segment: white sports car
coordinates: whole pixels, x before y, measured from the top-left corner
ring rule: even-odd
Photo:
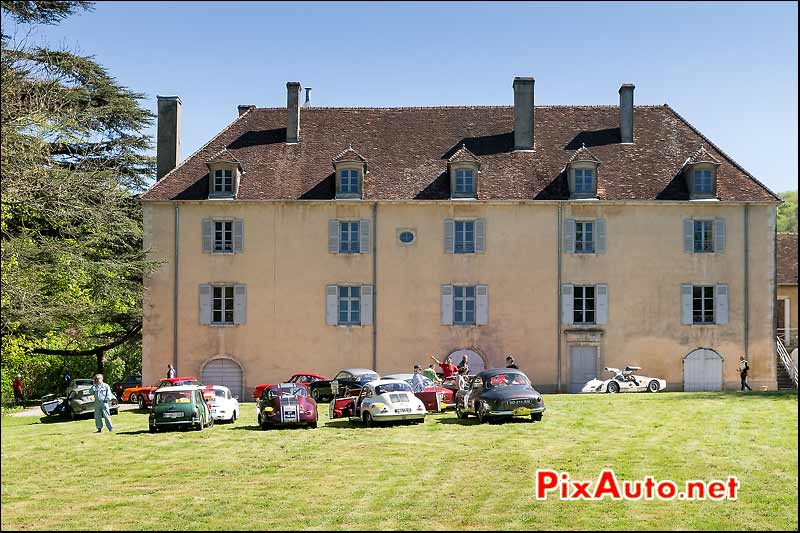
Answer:
[[[590,393],[605,392],[609,393],[630,392],[658,392],[666,389],[666,381],[663,379],[637,375],[632,373],[642,368],[633,366],[627,366],[622,370],[617,368],[607,367],[604,370],[613,374],[611,378],[605,380],[593,379],[586,383],[581,392],[584,393]]]
[[[239,414],[239,405],[238,398],[232,395],[228,387],[216,385],[212,387],[206,387],[203,393],[215,421],[224,421],[235,422]]]
[[[409,384],[402,380],[390,379],[380,379],[366,383],[358,395],[336,399],[330,403],[330,419],[343,418],[362,421],[369,426],[376,422],[387,421],[410,421],[414,423],[423,423],[427,412],[423,402],[415,396]]]

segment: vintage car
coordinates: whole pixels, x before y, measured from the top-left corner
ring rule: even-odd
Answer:
[[[331,419],[346,418],[364,422],[367,426],[371,426],[378,422],[409,421],[413,423],[422,423],[427,413],[425,406],[421,400],[415,396],[409,384],[402,380],[388,379],[379,379],[367,383],[362,386],[358,395],[334,399],[329,406],[329,415]]]
[[[48,394],[42,397],[41,409],[46,416],[60,416],[66,414],[66,397],[62,396],[57,396],[54,394]]]
[[[224,386],[215,385],[213,386],[207,386],[203,388],[203,395],[206,402],[211,409],[212,415],[215,421],[222,421],[235,422],[239,415],[239,405],[238,398],[232,395],[230,389]]]
[[[111,385],[112,391],[117,397],[121,398],[126,389],[142,386],[142,380],[140,375],[129,375],[124,377],[122,381],[116,382]]]
[[[94,381],[90,379],[75,379],[67,389],[67,394],[64,408],[64,412],[70,419],[74,420],[89,413],[94,414],[94,408],[95,398],[91,387]],[[118,414],[119,407],[117,397],[112,393],[112,399],[109,407],[110,415]]]
[[[305,425],[315,429],[318,425],[318,413],[316,401],[308,397],[308,392],[306,388],[295,383],[285,383],[270,386],[264,389],[256,404],[258,425],[264,430],[281,425]]]
[[[291,376],[291,378],[285,382],[290,383],[295,383],[304,387],[310,390],[310,384],[319,381],[327,381],[327,378],[314,373],[296,373]],[[264,389],[273,385],[274,384],[261,384],[254,387],[253,397],[256,401],[260,398],[261,394]]]
[[[153,397],[153,393],[157,390],[162,387],[189,385],[194,385],[201,386],[200,382],[193,377],[181,377],[177,378],[163,378],[152,386],[144,387],[135,387],[126,389],[120,399],[124,402],[137,403],[140,409],[144,409],[148,407],[152,404]]]
[[[201,387],[194,385],[174,386],[160,388],[153,395],[153,408],[149,417],[149,431],[154,433],[163,429],[178,427],[179,428],[191,428],[197,430],[213,426],[214,420],[211,409],[204,400]]]
[[[453,390],[438,385],[431,380],[427,376],[422,376],[422,380],[425,388],[419,392],[415,392],[415,396],[421,400],[425,406],[426,410],[430,412],[440,412],[455,405],[454,400],[455,395]],[[406,381],[410,386],[413,378],[413,374],[393,374],[385,376],[383,379],[397,379]]]
[[[332,380],[324,380],[311,383],[310,390],[312,397],[317,401],[329,401],[334,398],[357,395],[363,385],[371,381],[380,379],[380,376],[373,370],[361,368],[352,368],[340,370]]]
[[[518,369],[498,368],[483,371],[471,378],[465,389],[456,392],[456,412],[459,418],[466,418],[471,414],[476,415],[481,424],[491,418],[498,418],[520,416],[530,417],[531,421],[541,421],[545,408],[543,398],[533,387],[527,376]]]
[[[588,381],[581,390],[582,393],[602,393],[637,392],[658,392],[666,389],[666,381],[663,379],[644,376],[634,374],[634,372],[641,369],[641,367],[633,366],[627,366],[621,370],[617,368],[607,367],[603,370],[612,374],[610,378],[605,380],[595,379]]]

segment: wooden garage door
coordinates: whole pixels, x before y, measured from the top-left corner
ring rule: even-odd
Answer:
[[[685,357],[683,366],[684,374],[684,391],[688,392],[707,391],[718,391],[722,390],[722,357],[714,351],[709,349],[699,349],[692,352]]]
[[[232,395],[237,396],[240,400],[243,399],[242,393],[243,383],[243,375],[241,367],[232,360],[220,358],[212,360],[204,367],[201,380],[204,385],[219,385],[228,387],[231,391]]]
[[[591,346],[571,346],[569,360],[569,374],[570,378],[569,385],[569,393],[579,393],[587,382],[598,377],[597,372],[597,347]]]

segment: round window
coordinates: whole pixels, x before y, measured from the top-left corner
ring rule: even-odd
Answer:
[[[415,237],[414,233],[410,231],[401,231],[399,234],[399,239],[402,243],[406,244],[410,244],[414,241]]]

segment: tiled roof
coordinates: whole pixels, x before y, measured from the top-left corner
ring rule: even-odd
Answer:
[[[798,233],[778,233],[776,241],[777,255],[777,283],[798,285]]]
[[[689,157],[686,162],[687,165],[692,165],[700,163],[711,163],[717,165],[719,165],[721,162],[710,153],[706,150],[704,146],[701,146],[698,150]]]
[[[720,201],[778,201],[776,196],[721,151],[667,105],[634,107],[635,144],[620,144],[618,106],[540,106],[535,108],[535,151],[513,151],[514,107],[344,108],[301,108],[300,143],[286,144],[286,108],[256,108],[237,118],[234,122],[145,193],[143,200],[206,199],[208,192],[207,159],[226,148],[247,169],[241,180],[237,198],[244,200],[301,199],[333,199],[335,181],[331,162],[349,142],[369,161],[370,171],[364,178],[364,199],[410,200],[450,199],[450,182],[447,172],[448,159],[463,146],[480,159],[482,173],[477,192],[478,200],[569,199],[565,167],[574,151],[585,145],[603,163],[598,173],[598,197],[610,200],[689,200],[689,193],[680,172],[688,156],[705,144],[710,154],[719,159],[717,191]]]
[[[570,163],[580,161],[590,161],[599,164],[600,160],[587,148],[583,144],[570,158],[568,161]]]
[[[465,144],[462,144],[461,148],[459,148],[449,159],[448,157],[448,162],[452,163],[457,162],[473,162],[477,163],[481,160],[467,148]]]
[[[207,163],[229,162],[236,163],[240,163],[239,159],[238,159],[227,149],[224,148],[216,154],[212,156],[205,161]]]
[[[356,161],[364,163],[366,162],[366,159],[349,145],[347,149],[344,150],[332,158],[333,163],[351,161]]]

